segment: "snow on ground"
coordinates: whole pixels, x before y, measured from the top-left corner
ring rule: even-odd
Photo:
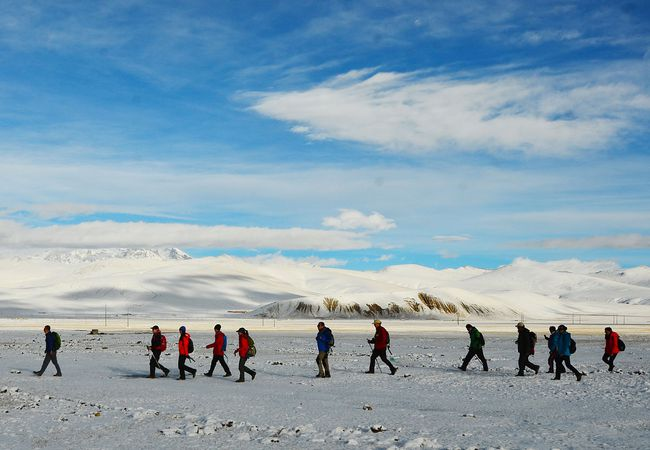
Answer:
[[[204,377],[211,355],[202,347],[211,340],[211,333],[193,333],[199,376],[183,381],[176,381],[176,347],[172,344],[161,362],[174,370],[169,378],[147,379],[148,361],[144,345],[149,341],[149,333],[118,333],[95,336],[65,330],[59,358],[64,377],[55,379],[52,366],[42,378],[31,373],[41,365],[44,336],[36,331],[0,331],[0,414],[4,417],[0,429],[0,448],[305,448],[585,448],[589,447],[646,448],[650,432],[650,353],[648,336],[623,335],[628,349],[617,359],[617,372],[609,374],[601,361],[603,337],[575,334],[579,349],[572,362],[588,374],[579,384],[572,375],[555,382],[545,373],[516,378],[515,333],[486,333],[490,371],[484,374],[475,360],[466,374],[455,368],[466,351],[467,333],[392,333],[392,346],[399,370],[393,378],[385,372],[367,376],[369,349],[363,333],[337,333],[336,322],[329,322],[336,336],[336,348],[331,358],[332,379],[316,379],[314,332],[254,332],[258,353],[250,365],[259,372],[255,381],[235,385],[234,378]],[[540,347],[536,362],[545,362],[546,352]],[[230,354],[229,364],[236,375],[236,359]],[[231,344],[236,339],[233,330],[227,330]],[[176,337],[167,332],[170,343]],[[541,340],[543,329],[536,329]]]

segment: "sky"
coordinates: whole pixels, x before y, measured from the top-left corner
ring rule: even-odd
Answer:
[[[650,264],[650,5],[647,1],[281,1],[160,1],[118,0],[110,2],[4,0],[0,8],[0,253],[35,252],[53,248],[179,247],[196,257],[225,254],[249,257],[280,256],[326,266],[373,271],[393,264],[420,264],[440,269],[470,265],[492,269],[521,256],[542,261],[563,259],[612,260],[624,267]]]

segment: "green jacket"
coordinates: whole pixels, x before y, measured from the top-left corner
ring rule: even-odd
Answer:
[[[482,346],[480,336],[481,334],[477,328],[473,327],[469,332],[470,336],[470,348],[473,349],[477,350],[482,348]]]

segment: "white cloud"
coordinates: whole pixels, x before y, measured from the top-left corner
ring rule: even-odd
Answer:
[[[467,241],[471,239],[471,238],[467,236],[447,235],[438,235],[433,237],[433,240],[439,242],[456,242]]]
[[[173,223],[157,223],[135,222],[120,223],[109,221],[86,222],[74,225],[57,225],[41,227],[28,227],[13,221],[0,221],[0,247],[20,248],[94,248],[143,247],[147,248],[166,247],[197,248],[273,248],[291,250],[343,250],[368,248],[372,246],[361,234],[345,231],[336,231],[296,228],[276,229],[253,227],[203,226]]]
[[[341,209],[339,215],[335,217],[327,217],[322,220],[322,225],[340,230],[365,230],[371,232],[385,231],[396,227],[395,222],[391,219],[386,218],[381,213],[374,212],[368,216],[357,210],[345,209]]]
[[[625,235],[607,236],[598,236],[583,238],[550,239],[538,241],[534,241],[516,244],[517,247],[530,248],[546,248],[563,249],[567,248],[580,249],[608,248],[611,249],[643,249],[650,248],[650,235],[630,234]]]
[[[375,260],[382,262],[388,261],[393,259],[394,257],[394,255],[384,254]]]
[[[399,152],[425,153],[446,150],[473,151],[519,151],[534,154],[561,155],[603,148],[622,132],[633,127],[637,116],[650,110],[650,96],[636,82],[620,79],[620,73],[610,79],[587,72],[562,75],[527,73],[479,79],[436,77],[423,78],[413,73],[400,73],[353,71],[306,90],[269,93],[260,95],[252,106],[253,110],[265,116],[295,124],[293,130],[316,139],[326,138],[359,142]]]

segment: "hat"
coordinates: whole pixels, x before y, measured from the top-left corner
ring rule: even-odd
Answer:
[[[237,331],[237,333],[246,333],[246,329],[242,327],[240,327]]]
[[[151,327],[152,330],[159,329],[159,326],[157,325],[155,325]]]
[[[564,324],[562,324],[558,326],[558,329],[561,330],[563,329],[564,330],[568,329],[567,328]]]
[[[524,327],[524,323],[522,322],[518,322],[516,326],[517,328]]]
[[[373,322],[373,324],[378,325],[380,325],[382,323],[381,320],[377,319],[376,318]]]
[[[180,332],[184,333],[186,332],[186,328],[185,326],[181,326],[179,329]]]

